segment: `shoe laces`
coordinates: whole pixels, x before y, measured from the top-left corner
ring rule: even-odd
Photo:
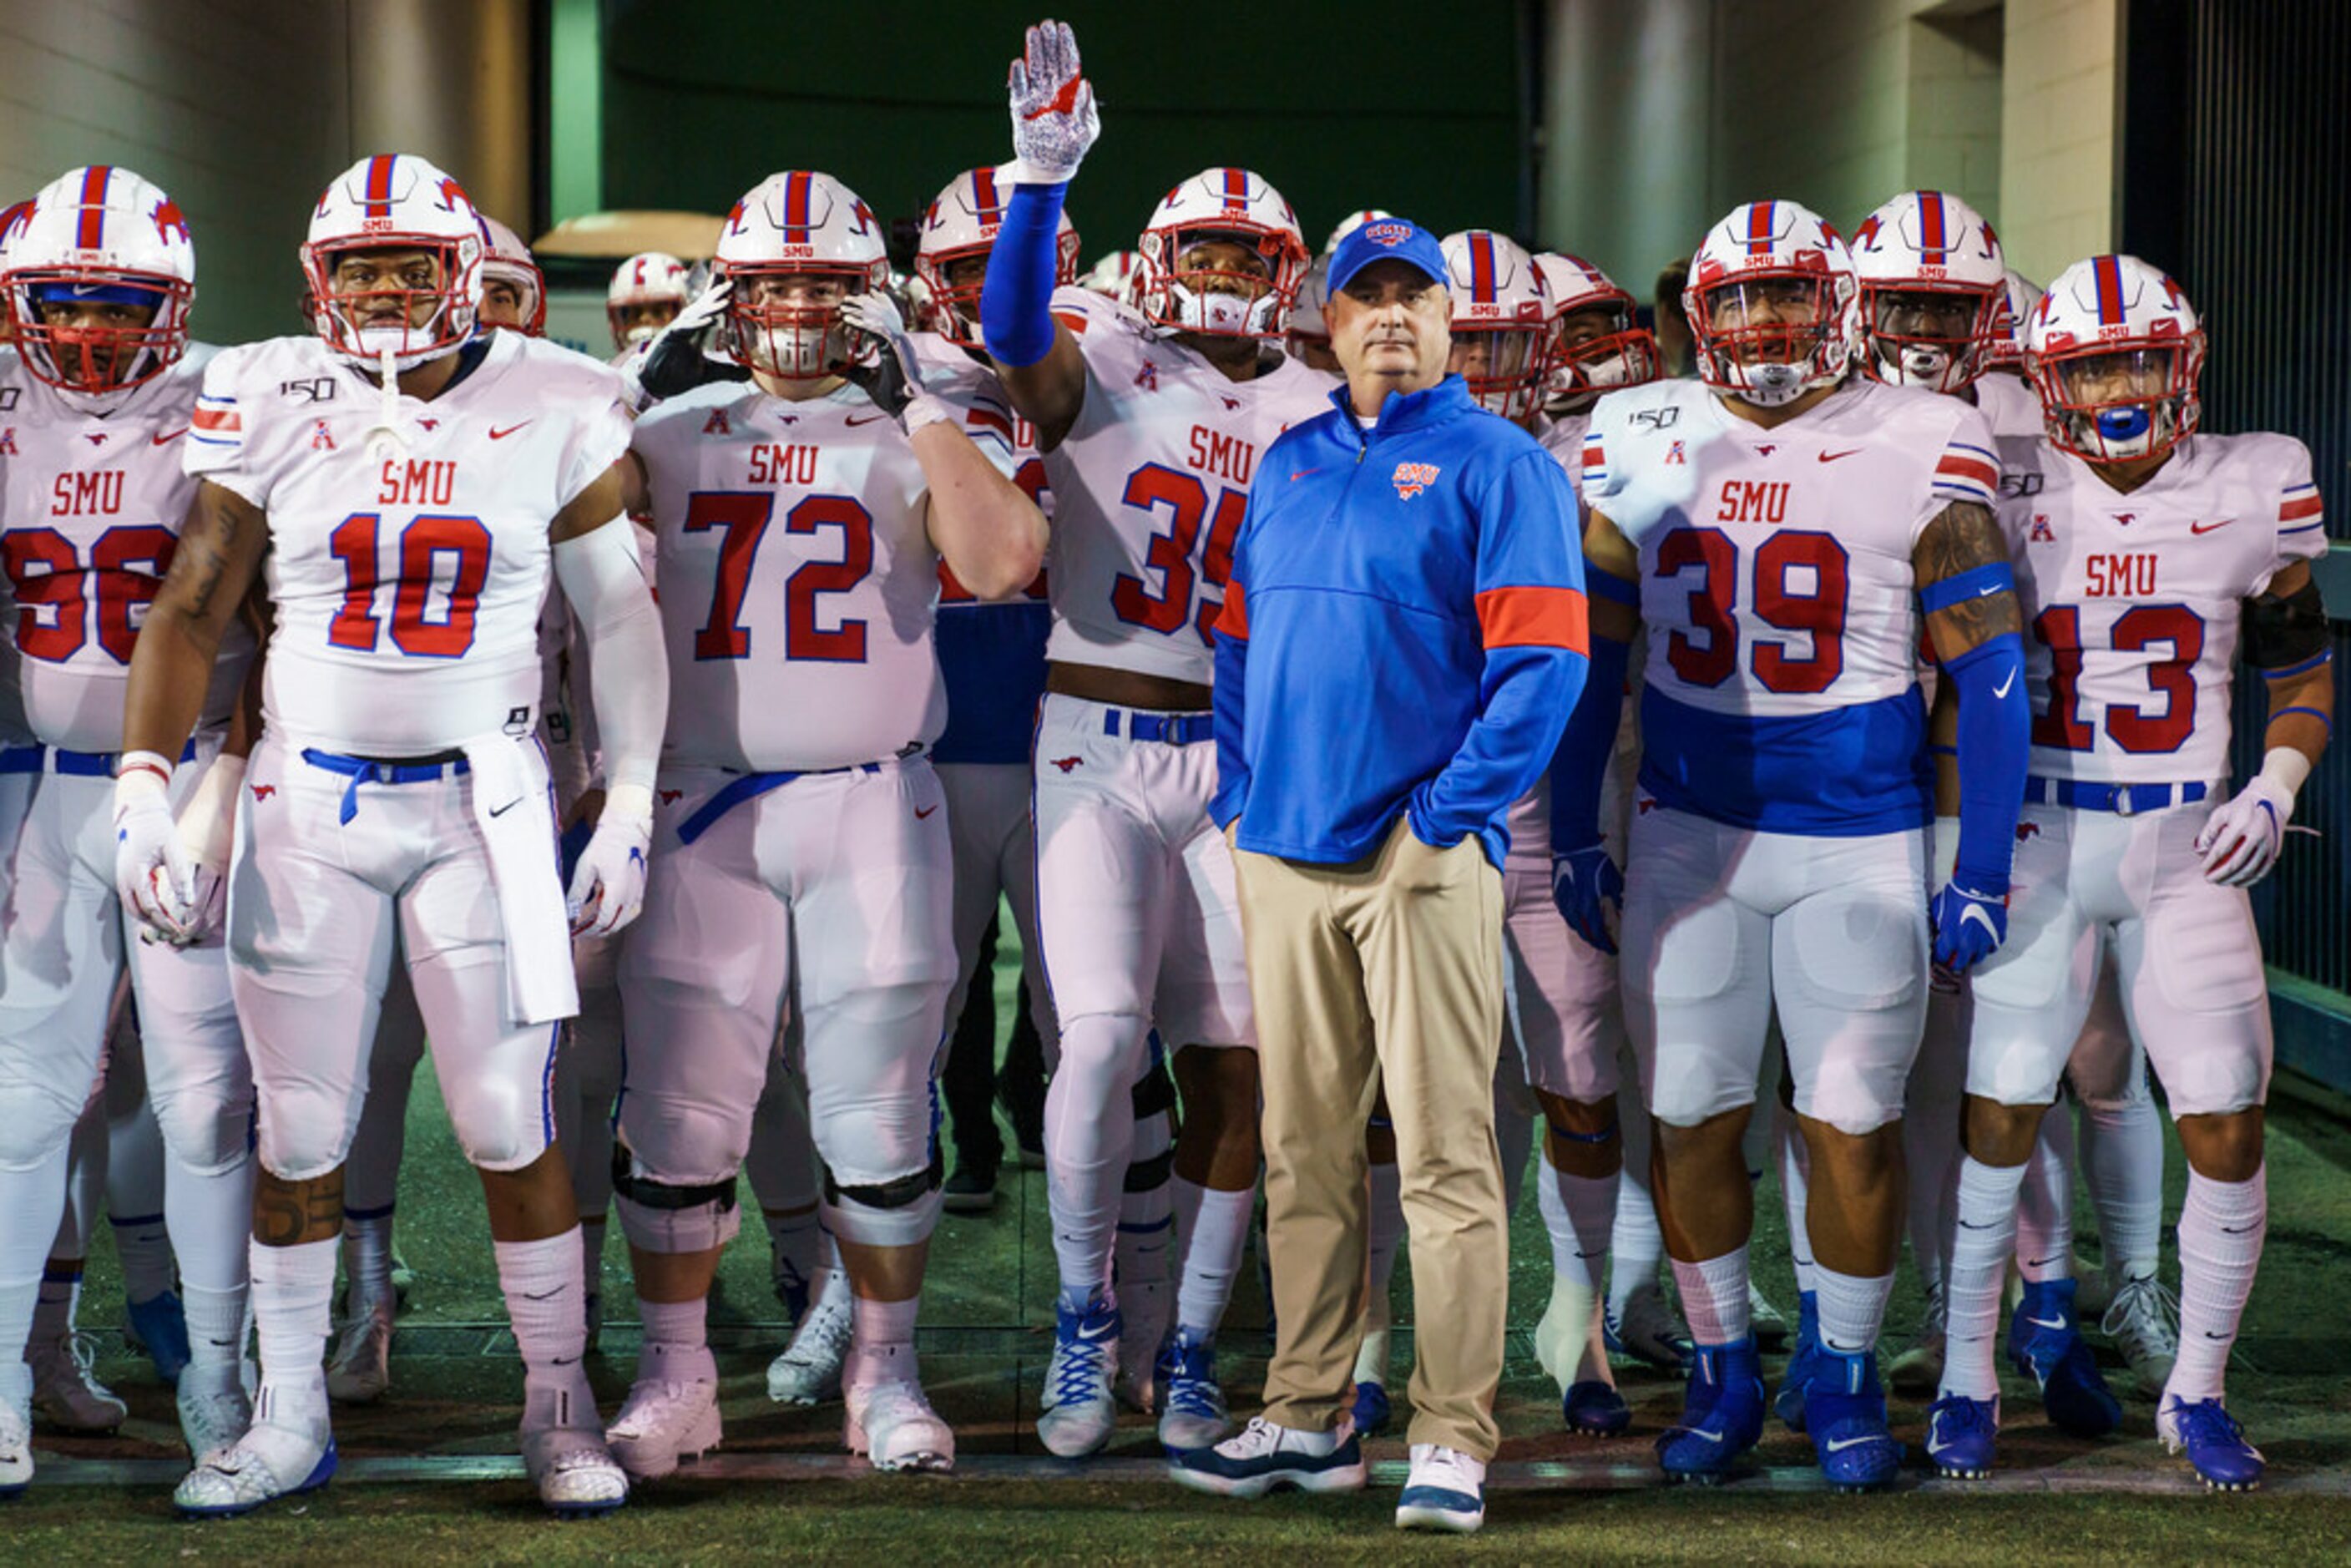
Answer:
[[[820,1299],[811,1308],[786,1353],[787,1358],[798,1362],[810,1362],[828,1357],[838,1357],[851,1341],[854,1322],[848,1307]]]
[[[1056,1405],[1085,1403],[1102,1396],[1102,1385],[1106,1380],[1109,1341],[1072,1337],[1058,1342],[1050,1367],[1052,1403]]]
[[[1429,1485],[1476,1494],[1483,1488],[1483,1467],[1467,1454],[1444,1445],[1413,1445],[1410,1452],[1411,1472],[1407,1485]]]
[[[2143,1344],[2155,1344],[2170,1350],[2178,1344],[2179,1298],[2154,1275],[2127,1281],[2110,1303],[2101,1320],[2101,1330],[2112,1339],[2133,1339]]]

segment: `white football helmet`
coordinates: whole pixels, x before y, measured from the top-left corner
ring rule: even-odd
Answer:
[[[2024,337],[2031,317],[2039,305],[2043,290],[2019,272],[2010,268],[2005,274],[2003,331],[1986,353],[1986,370],[2007,370],[2022,376]]]
[[[1238,167],[1210,168],[1181,183],[1158,204],[1139,242],[1143,262],[1138,305],[1144,316],[1163,326],[1199,335],[1279,338],[1309,258],[1293,211],[1276,189],[1259,176]],[[1181,259],[1194,244],[1217,240],[1238,242],[1254,253],[1257,266],[1249,269],[1184,267]]]
[[[1636,301],[1595,265],[1581,257],[1562,253],[1537,253],[1531,259],[1549,293],[1552,325],[1550,366],[1545,381],[1545,408],[1555,416],[1584,411],[1606,391],[1654,382],[1661,374],[1661,356],[1652,330],[1638,324]]]
[[[546,290],[544,276],[526,245],[512,229],[486,214],[481,218],[487,246],[482,267],[485,285],[501,281],[515,289],[520,299],[520,320],[515,329],[530,337],[543,336],[546,315]]]
[[[398,370],[411,369],[465,343],[475,330],[486,246],[478,212],[460,183],[431,162],[413,154],[382,154],[361,159],[329,185],[316,205],[300,254],[317,332],[336,351],[373,363],[388,353]],[[357,253],[424,251],[436,264],[429,282],[386,277],[340,289],[335,282],[340,259]]]
[[[1860,363],[1865,373],[1881,382],[1946,393],[1961,391],[1987,368],[1989,352],[2000,338],[2006,302],[2004,261],[1993,227],[1967,203],[1940,192],[1918,191],[1897,195],[1870,214],[1856,229],[1849,246],[1859,286]]]
[[[1857,282],[1847,247],[1831,225],[1794,201],[1768,200],[1743,204],[1709,228],[1693,259],[1683,296],[1699,374],[1705,384],[1761,406],[1778,406],[1841,380],[1849,368],[1857,312]]]
[[[2159,269],[2130,255],[2102,255],[2073,264],[2054,280],[2027,323],[2025,366],[2041,396],[2048,436],[2054,444],[2093,463],[2125,462],[2163,455],[2197,428],[2201,414],[2198,383],[2208,344],[2198,317],[2178,285]]]
[[[1303,275],[1285,329],[1285,349],[1291,358],[1306,361],[1306,350],[1311,347],[1329,350],[1332,338],[1323,316],[1328,298],[1329,256],[1325,254],[1311,261]]]
[[[626,349],[651,339],[665,322],[632,320],[626,312],[643,306],[668,306],[671,318],[691,299],[687,267],[680,259],[664,253],[647,252],[633,256],[620,263],[607,287],[607,316],[616,348]]]
[[[72,170],[0,217],[0,285],[12,335],[26,365],[38,380],[80,399],[107,397],[151,380],[182,359],[189,343],[187,317],[194,294],[194,258],[189,228],[178,206],[162,190],[126,169],[99,165]],[[144,324],[44,320],[44,305],[131,306],[151,312]]]
[[[931,329],[960,347],[982,348],[979,309],[985,272],[957,265],[985,258],[992,247],[1013,189],[1008,167],[985,166],[958,174],[930,204],[922,222],[914,268],[928,290],[933,310]],[[1056,240],[1055,282],[1061,287],[1077,281],[1080,234],[1065,210],[1060,218]],[[962,284],[951,280],[956,273],[971,273]]]
[[[1483,407],[1516,423],[1524,420],[1537,408],[1549,366],[1548,351],[1552,330],[1550,295],[1530,255],[1509,237],[1492,231],[1474,229],[1449,235],[1442,242],[1451,298],[1452,369],[1463,375],[1471,396]]]
[[[1079,287],[1131,306],[1136,303],[1142,269],[1141,254],[1134,250],[1115,250],[1105,255],[1076,280]]]
[[[1321,254],[1327,256],[1333,251],[1341,241],[1366,223],[1391,217],[1395,215],[1383,209],[1373,208],[1358,210],[1343,218],[1331,231]]]
[[[822,172],[796,171],[773,174],[736,203],[723,227],[716,253],[716,269],[733,284],[726,306],[726,349],[745,367],[784,380],[813,380],[831,376],[863,354],[840,308],[847,294],[888,288],[890,275],[883,228],[870,208],[842,183]]]

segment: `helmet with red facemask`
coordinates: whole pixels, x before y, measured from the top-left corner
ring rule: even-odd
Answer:
[[[615,269],[607,289],[607,315],[616,348],[625,350],[650,339],[689,301],[692,293],[687,266],[676,257],[664,253],[646,252],[628,257]],[[666,313],[661,320],[636,319],[632,312],[648,306],[663,307]]]
[[[514,291],[519,301],[519,320],[514,329],[531,338],[543,335],[547,310],[544,276],[527,246],[512,229],[485,214],[481,220],[488,246],[482,266],[485,287],[502,283]]]
[[[2199,379],[2208,346],[2198,316],[2176,283],[2161,270],[2134,256],[2106,254],[2075,263],[2054,279],[2026,326],[2025,367],[2041,396],[2047,433],[2053,443],[2093,463],[2128,462],[2164,455],[2197,428],[2200,414]]]
[[[453,350],[473,336],[476,323],[486,246],[478,213],[460,183],[431,162],[411,154],[383,154],[361,159],[329,184],[318,202],[300,254],[316,331],[337,352],[373,363],[389,357],[396,370],[408,370]]]
[[[104,399],[156,377],[183,357],[189,343],[187,319],[194,292],[193,250],[187,225],[175,203],[159,188],[128,170],[100,165],[72,170],[0,218],[0,290],[5,292],[13,337],[26,368],[39,380],[78,399]]]
[[[1931,190],[1899,194],[1870,214],[1855,231],[1850,248],[1859,285],[1860,362],[1865,373],[1881,382],[1949,394],[1962,390],[1988,367],[1992,348],[2001,341],[2006,308],[2005,267],[1997,237],[1988,221],[1960,199]]]
[[[1162,326],[1203,336],[1279,338],[1309,259],[1294,213],[1277,190],[1257,174],[1234,166],[1206,169],[1177,186],[1158,204],[1138,244],[1144,262],[1138,305],[1144,316]],[[1203,242],[1231,242],[1249,255],[1245,262],[1236,265],[1187,265],[1186,258]]]
[[[726,306],[726,347],[736,360],[755,371],[783,380],[816,380],[837,374],[862,352],[840,307],[847,294],[888,288],[890,273],[882,225],[861,198],[839,181],[820,172],[796,171],[773,174],[737,201],[721,229],[716,267],[732,285]]]
[[[928,291],[933,312],[930,327],[950,341],[969,349],[982,348],[979,309],[985,271],[968,264],[985,261],[994,242],[1014,187],[1008,167],[983,166],[957,175],[931,204],[922,222],[914,269]],[[1065,287],[1077,281],[1080,234],[1065,211],[1060,216],[1056,243],[1055,282]]]
[[[1304,274],[1285,329],[1285,349],[1290,357],[1303,361],[1309,349],[1329,350],[1332,339],[1324,313],[1328,301],[1328,279],[1330,258],[1327,254],[1314,258]]]
[[[1583,412],[1605,392],[1655,381],[1661,372],[1661,357],[1652,331],[1637,323],[1637,301],[1598,267],[1583,258],[1562,253],[1537,253],[1531,260],[1548,290],[1552,326],[1550,363],[1544,392],[1546,411],[1555,416]]]
[[[2024,334],[2043,294],[2041,288],[2022,274],[2011,268],[2004,275],[2005,301],[2002,334],[1985,353],[1987,370],[2004,370],[2023,375]]]
[[[1077,286],[1132,307],[1136,303],[1142,272],[1142,259],[1139,252],[1133,250],[1117,250],[1106,254],[1075,280]]]
[[[1857,281],[1847,248],[1834,229],[1818,214],[1792,201],[1769,200],[1742,204],[1709,228],[1693,258],[1683,297],[1699,374],[1705,384],[1761,407],[1779,406],[1841,380],[1849,370],[1857,305]]]
[[[1472,229],[1450,235],[1442,241],[1451,302],[1452,363],[1463,375],[1470,394],[1481,406],[1515,422],[1522,422],[1538,407],[1548,367],[1552,327],[1550,297],[1530,255],[1509,237],[1490,231]]]

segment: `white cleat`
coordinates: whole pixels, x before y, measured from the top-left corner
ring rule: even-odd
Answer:
[[[394,1314],[391,1302],[381,1302],[345,1322],[327,1367],[326,1385],[330,1400],[343,1404],[371,1404],[381,1398],[390,1387],[389,1354],[394,1325]]]
[[[198,1464],[235,1443],[252,1425],[252,1402],[244,1384],[244,1368],[235,1362],[215,1365],[191,1365],[183,1369],[176,1391],[177,1412],[190,1455]]]
[[[56,1341],[29,1349],[26,1359],[33,1370],[33,1404],[47,1421],[62,1432],[103,1434],[116,1431],[127,1416],[127,1406],[94,1375],[94,1341],[91,1335],[70,1332]]]
[[[768,1393],[772,1401],[797,1406],[816,1406],[841,1396],[841,1370],[852,1339],[852,1320],[846,1289],[837,1298],[830,1291],[810,1307],[789,1347],[771,1362],[768,1371]]]
[[[906,1379],[848,1389],[844,1441],[852,1453],[865,1456],[877,1470],[948,1471],[954,1468],[956,1440],[950,1426],[935,1413],[918,1384]]]
[[[35,1469],[31,1446],[31,1404],[32,1384],[30,1367],[21,1362],[12,1366],[0,1366],[0,1499],[19,1495],[30,1482]]]
[[[621,1412],[603,1435],[613,1458],[632,1479],[643,1481],[668,1476],[677,1469],[682,1459],[697,1458],[720,1445],[722,1426],[714,1383],[649,1378],[637,1381],[632,1387]]]
[[[2153,1275],[2126,1281],[2115,1294],[2101,1321],[2101,1328],[2124,1358],[2141,1391],[2151,1397],[2159,1396],[2169,1378],[2179,1352],[2179,1304],[2177,1297]]]
[[[337,1465],[335,1446],[323,1407],[315,1416],[283,1426],[266,1418],[256,1420],[236,1442],[201,1459],[175,1490],[174,1501],[182,1515],[191,1517],[229,1517],[246,1513],[274,1500],[319,1489],[331,1479]]]
[[[598,1430],[594,1399],[581,1378],[575,1386],[528,1384],[519,1445],[526,1469],[545,1508],[559,1518],[583,1518],[611,1512],[626,1503],[630,1479]]]
[[[1115,1310],[1097,1302],[1083,1312],[1058,1310],[1056,1343],[1046,1371],[1044,1393],[1036,1428],[1047,1449],[1058,1458],[1077,1458],[1095,1453],[1109,1444],[1116,1430],[1117,1406],[1113,1388],[1118,1370],[1119,1322]]]

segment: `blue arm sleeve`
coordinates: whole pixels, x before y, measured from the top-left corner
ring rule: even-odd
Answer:
[[[1996,897],[2009,891],[2016,827],[2023,800],[2029,757],[2031,716],[2023,672],[2023,645],[2012,632],[1993,638],[1943,664],[1945,674],[1956,683],[1959,697],[1958,756],[1960,782],[1959,837],[1953,881],[1971,892]]]
[[[1056,236],[1067,183],[1021,185],[1015,188],[989,255],[980,307],[983,340],[989,354],[1001,364],[1020,368],[1043,361],[1054,343],[1055,323],[1049,309],[1056,275]]]
[[[1614,749],[1622,710],[1630,645],[1595,633],[1590,641],[1590,661],[1582,693],[1570,715],[1550,768],[1552,846],[1555,855],[1601,841],[1600,800],[1608,759]],[[1603,574],[1587,570],[1586,582],[1596,582]]]

